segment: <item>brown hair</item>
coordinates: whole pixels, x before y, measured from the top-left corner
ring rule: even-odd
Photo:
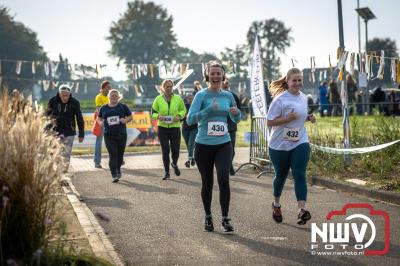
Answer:
[[[107,80],[104,80],[101,84],[101,89],[103,89],[108,85],[111,83]]]
[[[206,82],[210,81],[209,80],[209,74],[211,67],[217,67],[221,68],[221,69],[223,73],[223,77],[222,79],[223,81],[226,77],[225,76],[225,69],[221,63],[219,61],[215,60],[212,60],[208,62],[206,66],[203,74]]]
[[[269,87],[269,91],[272,97],[274,97],[280,94],[289,88],[288,87],[287,81],[291,75],[296,74],[301,74],[301,71],[297,68],[290,68],[286,75],[281,78],[272,82]]]

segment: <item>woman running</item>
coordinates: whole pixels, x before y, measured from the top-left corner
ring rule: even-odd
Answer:
[[[311,217],[310,212],[305,209],[305,205],[307,198],[306,169],[308,163],[310,150],[308,137],[306,129],[304,125],[306,121],[316,122],[315,115],[307,115],[307,98],[305,94],[300,91],[302,87],[302,73],[298,68],[293,68],[288,71],[286,76],[278,80],[271,83],[269,90],[273,98],[267,117],[267,126],[272,127],[269,144],[269,155],[275,170],[275,177],[273,181],[273,189],[274,201],[272,204],[273,214],[273,218],[277,223],[281,223],[283,219],[281,208],[280,199],[282,191],[290,168],[294,178],[296,196],[299,210],[297,224],[304,225]]]
[[[229,173],[232,156],[232,148],[228,132],[227,121],[228,114],[235,123],[239,122],[240,118],[240,112],[236,106],[235,100],[230,92],[221,90],[222,83],[225,77],[225,70],[219,62],[215,61],[210,61],[207,66],[204,74],[208,87],[196,93],[187,118],[188,125],[198,124],[198,131],[195,142],[195,158],[202,180],[202,186],[201,193],[205,214],[205,220],[204,229],[209,232],[214,230],[211,208],[212,194],[214,178],[213,170],[215,165],[217,172],[217,176],[220,192],[220,201],[222,216],[222,225],[225,232],[230,232],[234,230],[228,215],[229,211],[230,198]]]
[[[173,93],[173,81],[168,79],[163,81],[161,86],[162,94],[156,97],[152,106],[152,119],[158,119],[158,137],[161,145],[163,162],[165,171],[164,175],[162,179],[166,180],[170,178],[169,168],[170,162],[170,150],[172,154],[172,161],[171,165],[176,175],[180,176],[180,171],[177,164],[179,156],[181,137],[181,120],[185,117],[186,109],[183,101],[179,95]]]
[[[132,120],[132,115],[127,105],[123,104],[119,102],[122,98],[118,90],[112,88],[108,93],[109,103],[100,108],[98,117],[97,119],[99,123],[104,129],[104,134],[105,144],[109,154],[109,166],[111,173],[113,183],[118,182],[121,177],[121,169],[127,138],[127,133],[126,124]]]

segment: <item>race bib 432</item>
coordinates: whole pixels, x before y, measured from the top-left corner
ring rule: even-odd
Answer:
[[[296,142],[299,140],[300,136],[299,137],[300,128],[289,128],[285,127],[284,129],[283,136],[283,140],[291,141]]]

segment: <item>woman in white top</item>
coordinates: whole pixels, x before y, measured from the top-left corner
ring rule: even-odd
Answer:
[[[269,90],[273,98],[267,117],[267,126],[272,127],[269,145],[269,155],[275,170],[275,177],[273,181],[274,195],[274,201],[272,204],[273,214],[273,218],[276,222],[281,223],[283,219],[281,210],[280,197],[290,168],[294,177],[295,187],[295,192],[298,204],[299,211],[297,224],[304,225],[311,217],[310,212],[305,209],[305,205],[307,197],[306,170],[310,151],[308,136],[304,125],[306,121],[316,122],[315,115],[307,115],[307,99],[305,94],[300,91],[302,87],[302,74],[300,70],[296,68],[292,68],[288,72],[286,76],[278,80],[271,83]]]

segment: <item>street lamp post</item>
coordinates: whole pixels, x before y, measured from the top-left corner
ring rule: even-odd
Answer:
[[[360,17],[364,20],[365,24],[365,34],[366,38],[365,43],[365,50],[367,54],[368,52],[368,21],[372,19],[376,19],[375,15],[372,12],[368,7],[365,7],[361,8],[357,8],[356,11]],[[363,86],[360,86],[360,83],[363,84],[367,84],[367,80],[366,75],[365,73],[361,74],[359,72],[359,85],[360,89],[364,92],[363,95],[362,99],[363,103],[363,107],[364,113],[366,110],[369,114],[370,112],[369,99],[369,95],[367,87],[367,85]],[[362,79],[365,82],[360,82]]]
[[[366,52],[368,52],[368,21],[372,19],[376,19],[376,17],[368,7],[365,7],[361,8],[357,8],[356,10],[360,17],[364,20],[365,24],[366,40]]]

